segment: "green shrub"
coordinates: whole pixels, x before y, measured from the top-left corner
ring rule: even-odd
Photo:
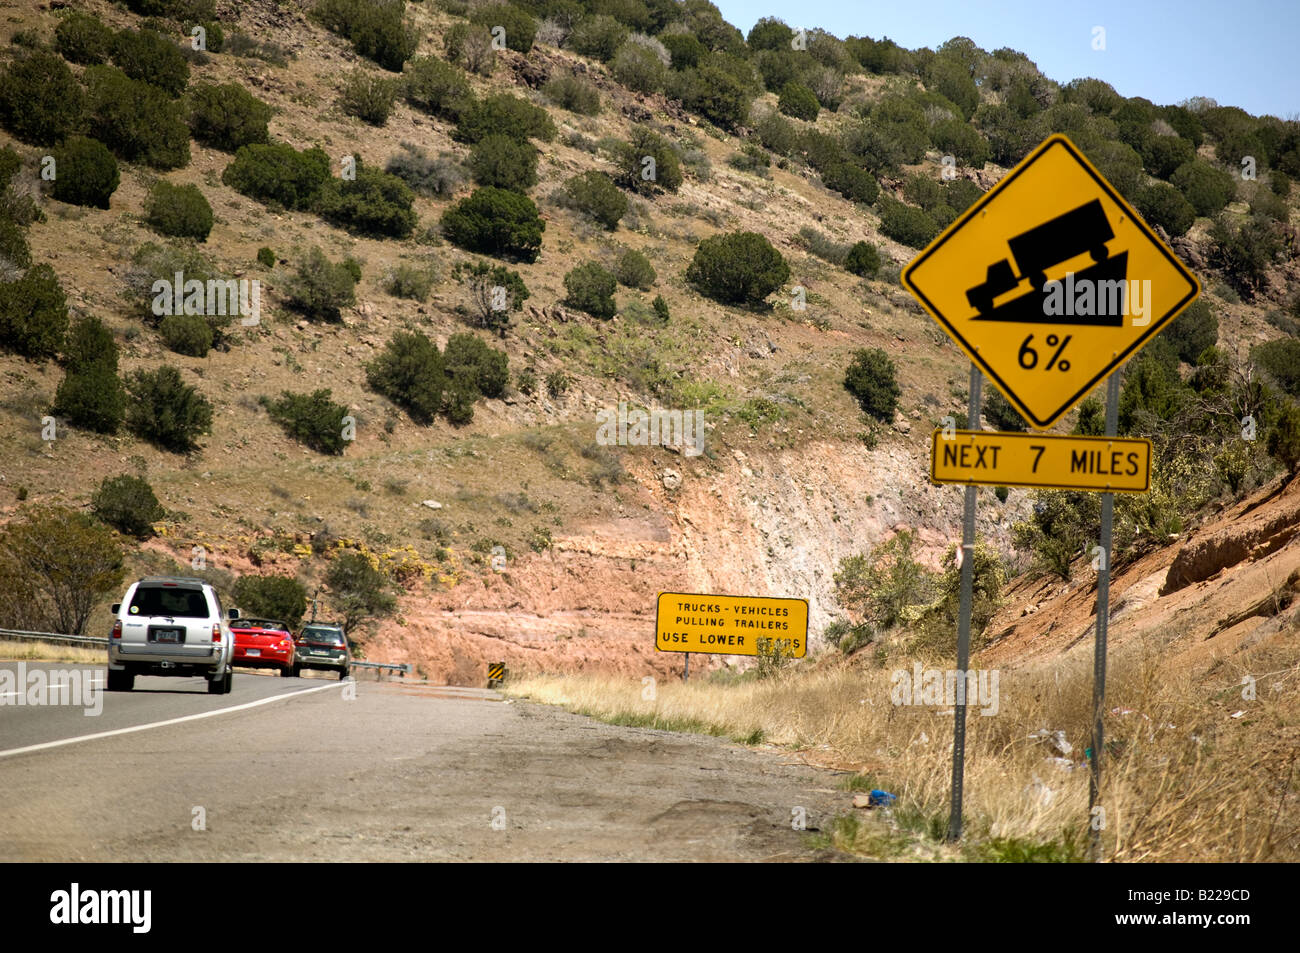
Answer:
[[[695,35],[687,33],[661,34],[658,38],[669,52],[671,57],[670,68],[675,71],[681,71],[696,67],[701,59],[707,55],[708,51]]]
[[[65,62],[52,52],[36,52],[14,60],[0,75],[0,124],[21,141],[38,145],[56,143],[74,131],[81,123],[84,99],[81,87]]]
[[[1236,227],[1221,214],[1210,230],[1209,237],[1213,243],[1209,256],[1211,264],[1221,269],[1227,282],[1241,295],[1252,298],[1265,276],[1267,269],[1281,251],[1281,244],[1272,223],[1256,216]]]
[[[537,22],[529,13],[517,6],[510,4],[495,4],[474,9],[469,19],[474,24],[485,27],[490,31],[499,26],[504,30],[504,42],[507,49],[526,54],[532,49],[537,29]]]
[[[879,185],[868,171],[849,162],[840,162],[832,165],[822,172],[823,183],[830,189],[841,194],[845,198],[851,201],[867,204],[874,202],[879,194]]]
[[[764,177],[769,175],[768,170],[771,164],[771,158],[764,149],[752,143],[745,143],[740,152],[730,155],[727,161],[733,167],[741,171],[754,173]]]
[[[138,436],[166,450],[183,453],[193,450],[200,435],[210,432],[212,417],[212,406],[195,387],[184,383],[178,370],[165,364],[153,371],[138,370],[129,376],[126,386],[129,396],[127,416],[128,427]]]
[[[190,160],[190,131],[184,120],[182,104],[148,83],[131,79],[119,69],[107,66],[93,66],[86,69],[84,76],[88,86],[86,114],[87,124],[99,139],[122,160],[139,161],[159,170],[184,167]]]
[[[391,156],[385,166],[385,172],[400,177],[415,193],[438,197],[447,197],[455,193],[467,180],[466,170],[458,161],[450,157],[431,158],[417,147],[409,143],[402,143],[404,151]]]
[[[179,96],[185,89],[189,79],[189,65],[176,42],[150,29],[137,30],[125,29],[114,36],[111,61],[132,79],[149,83],[173,97]]]
[[[996,431],[1015,432],[1022,432],[1027,429],[1027,425],[1019,413],[1003,395],[1000,391],[992,387],[985,387],[984,392],[984,398],[983,415]]]
[[[610,16],[598,14],[586,17],[577,23],[568,38],[566,46],[581,55],[588,56],[606,63],[613,58],[618,50],[628,38],[630,31],[622,24]]]
[[[448,61],[471,72],[486,76],[491,74],[495,65],[496,52],[493,46],[493,39],[487,27],[462,22],[453,24],[444,35],[444,50]]]
[[[1288,401],[1278,412],[1267,437],[1267,450],[1285,469],[1289,475],[1296,473],[1300,466],[1300,406]]]
[[[930,66],[926,80],[927,90],[933,90],[958,106],[965,121],[971,119],[980,102],[979,90],[968,68],[954,58],[946,55],[935,56]]]
[[[1176,135],[1172,136],[1153,134],[1142,140],[1139,150],[1144,166],[1151,175],[1161,179],[1169,179],[1176,170],[1196,158],[1195,150],[1190,142]]]
[[[110,198],[121,181],[117,162],[107,147],[97,140],[73,135],[53,150],[56,173],[51,192],[55,199],[72,204],[106,209],[110,207]]]
[[[405,409],[417,423],[429,424],[443,408],[443,392],[447,382],[442,355],[436,344],[421,332],[397,332],[391,337],[384,350],[366,369],[368,386]]]
[[[316,202],[318,212],[328,221],[362,235],[407,238],[414,230],[418,217],[413,207],[414,194],[401,178],[361,164],[358,158],[354,179],[327,178],[321,186]]]
[[[340,89],[340,106],[344,113],[358,118],[367,123],[376,126],[383,126],[392,113],[398,93],[400,84],[397,80],[385,78],[357,69],[345,79]]]
[[[787,82],[781,90],[778,102],[778,108],[781,113],[799,119],[814,122],[821,108],[816,96],[811,89],[801,83],[793,82]]]
[[[845,243],[836,242],[829,236],[811,227],[805,226],[800,229],[798,239],[810,253],[837,266],[843,266],[847,259],[851,246]]]
[[[508,135],[521,140],[535,138],[549,142],[555,138],[556,128],[546,110],[510,93],[500,93],[475,101],[464,109],[452,137],[459,141],[473,144],[489,135],[496,134]]]
[[[539,152],[531,142],[500,134],[492,134],[478,141],[472,148],[469,163],[470,170],[476,184],[523,192],[536,184]]]
[[[940,153],[949,154],[966,165],[979,169],[992,158],[993,151],[988,140],[969,124],[959,119],[948,119],[936,123],[929,131],[931,143]]]
[[[31,262],[30,248],[27,240],[25,228],[5,216],[0,216],[0,275],[12,277],[13,269],[23,270],[30,266]]]
[[[114,35],[111,29],[94,16],[76,11],[72,11],[60,21],[55,31],[55,49],[68,61],[84,65],[95,65],[104,63],[110,55]]]
[[[701,294],[723,303],[755,307],[761,305],[768,295],[782,286],[790,275],[790,269],[781,254],[760,234],[753,232],[735,232],[707,238],[700,242],[685,277]]]
[[[877,205],[881,218],[881,230],[887,237],[914,248],[923,248],[939,234],[940,228],[937,222],[927,213],[922,210],[902,203],[883,194]]]
[[[175,185],[165,180],[159,180],[150,191],[146,205],[146,219],[152,228],[164,235],[191,238],[201,242],[205,241],[213,225],[213,212],[202,192],[194,185]]]
[[[327,29],[350,40],[358,54],[372,60],[391,72],[399,72],[418,46],[418,35],[404,23],[405,3],[401,0],[318,0],[313,15]]]
[[[324,576],[324,582],[331,594],[331,604],[343,614],[344,632],[351,633],[364,619],[390,614],[396,607],[396,599],[389,590],[390,583],[382,571],[374,567],[366,555],[360,552],[349,551],[338,554],[331,562]]]
[[[666,301],[661,295],[657,295],[652,302],[652,307],[661,322],[667,324],[670,319],[670,312],[669,307]]]
[[[630,142],[619,145],[616,162],[618,166],[617,182],[624,187],[648,195],[659,189],[675,193],[683,180],[678,152],[668,140],[644,127],[634,129]]]
[[[630,288],[636,288],[642,290],[649,290],[657,279],[657,274],[647,257],[641,252],[630,248],[621,255],[616,265],[614,273],[618,283]]]
[[[878,250],[868,242],[860,241],[851,246],[843,266],[851,273],[863,277],[876,275],[880,267],[880,258]]]
[[[672,92],[676,93],[687,109],[698,114],[723,129],[733,130],[745,123],[748,117],[751,95],[744,85],[730,73],[712,65],[705,65],[696,69],[688,70],[676,75],[682,77]]]
[[[265,246],[258,249],[257,260],[259,264],[266,268],[274,267],[277,261],[277,257],[273,249]]]
[[[126,534],[142,540],[154,535],[153,523],[163,519],[166,513],[148,482],[140,477],[128,475],[122,475],[104,479],[92,497],[91,506],[94,517]]]
[[[570,178],[565,184],[561,197],[564,204],[589,216],[607,230],[613,231],[628,209],[628,198],[605,173],[593,170]]]
[[[550,101],[564,109],[581,115],[594,116],[600,114],[601,104],[599,91],[588,81],[568,71],[554,73],[542,88],[542,92]]]
[[[404,67],[405,89],[405,98],[411,105],[424,111],[455,122],[474,98],[465,71],[434,56],[422,56],[411,59]]]
[[[444,370],[451,380],[453,389],[459,388],[467,393],[492,398],[500,398],[504,393],[509,379],[507,354],[491,347],[473,333],[456,333],[449,337],[443,355]]]
[[[982,197],[984,193],[977,184],[967,179],[959,178],[950,181],[946,184],[943,204],[948,205],[957,214],[963,213]]]
[[[211,20],[215,18],[215,0],[125,0],[125,5],[134,13],[147,17],[162,17],[179,20],[188,18],[202,20]]]
[[[1196,364],[1199,357],[1206,349],[1216,345],[1218,337],[1218,322],[1206,301],[1200,300],[1192,303],[1161,332],[1161,337],[1169,341],[1181,360],[1189,364]]]
[[[444,415],[451,424],[458,427],[466,425],[472,421],[474,413],[474,404],[479,395],[468,383],[453,379],[449,383],[444,396],[444,404],[443,411]]]
[[[548,374],[545,381],[547,392],[552,398],[557,398],[566,393],[572,382],[571,378],[563,371],[558,369]]]
[[[882,422],[892,423],[901,391],[897,381],[895,366],[883,350],[874,348],[855,350],[844,381],[844,386],[857,401],[864,411]]]
[[[341,321],[341,308],[355,304],[355,286],[358,279],[347,263],[331,263],[318,247],[313,246],[303,258],[285,288],[286,302],[314,320]]]
[[[264,576],[242,575],[235,582],[232,592],[233,600],[246,618],[263,618],[282,622],[292,630],[299,626],[307,610],[307,591],[304,585],[295,578],[289,576],[269,575]]]
[[[527,197],[511,191],[490,187],[477,189],[467,198],[447,209],[441,219],[442,232],[450,242],[466,250],[500,257],[515,258],[529,262],[535,261],[540,251],[544,224],[534,203]]]
[[[66,374],[56,393],[53,413],[68,419],[73,425],[101,433],[115,433],[120,426],[124,415],[125,395],[121,382],[117,375],[118,349],[111,332],[98,318],[89,315],[73,324],[67,336],[65,354]]]
[[[77,370],[69,369],[57,390],[52,412],[57,416],[64,417],[73,425],[99,433],[114,434],[122,424],[125,408],[125,394],[116,369],[116,356],[112,362],[97,362]]]
[[[1280,198],[1285,199],[1289,197],[1291,189],[1291,178],[1284,172],[1274,169],[1269,173],[1269,187],[1272,192]]]
[[[64,345],[68,324],[66,298],[53,269],[48,264],[39,264],[30,268],[16,281],[0,283],[0,348],[34,359],[52,358]]]
[[[401,264],[394,267],[385,277],[384,286],[387,293],[396,297],[405,298],[422,302],[427,299],[435,280],[435,276],[432,267]]]
[[[1184,235],[1194,222],[1196,217],[1196,210],[1173,185],[1163,182],[1156,182],[1139,190],[1134,204],[1142,216],[1149,224],[1162,226],[1170,236],[1179,236]]]
[[[310,448],[324,454],[342,455],[347,443],[344,437],[344,420],[348,407],[331,401],[331,389],[319,389],[309,394],[295,394],[286,390],[275,400],[261,398],[270,418],[281,426],[287,435]]]
[[[776,112],[771,112],[759,119],[754,126],[754,131],[763,147],[781,156],[790,156],[798,146],[798,137],[794,125]]]
[[[455,274],[463,278],[470,292],[473,317],[478,324],[503,336],[509,324],[511,313],[518,311],[530,294],[520,274],[501,265],[493,265],[480,261],[471,266],[458,268]]]
[[[778,18],[765,16],[759,19],[751,29],[746,39],[747,44],[751,50],[756,52],[762,50],[791,50],[791,42],[795,35],[793,30],[783,21]]]
[[[305,209],[314,202],[322,186],[330,177],[330,159],[320,148],[311,148],[301,152],[286,144],[251,144],[239,147],[234,159],[221,175],[223,183],[241,193],[264,203],[275,202],[288,209]]]
[[[589,262],[575,268],[565,275],[564,282],[567,294],[566,303],[595,317],[605,319],[612,318],[616,312],[616,304],[613,297],[617,284],[615,276],[599,264],[594,262]]]
[[[1292,396],[1300,396],[1300,340],[1290,337],[1286,337],[1262,343],[1251,351],[1251,360],[1275,381],[1284,392]]]
[[[536,394],[538,383],[535,371],[531,368],[525,368],[516,373],[516,389],[527,397]]]
[[[206,145],[232,153],[244,145],[268,143],[268,123],[271,116],[271,108],[250,93],[239,83],[216,84],[198,83],[189,88],[189,125],[194,138]]]
[[[159,331],[167,347],[177,353],[194,357],[205,357],[212,347],[214,339],[213,329],[204,316],[187,314],[166,315],[159,324]]]
[[[634,39],[621,45],[610,64],[611,71],[615,79],[629,89],[641,93],[647,94],[659,91],[663,88],[668,68],[653,48]]]

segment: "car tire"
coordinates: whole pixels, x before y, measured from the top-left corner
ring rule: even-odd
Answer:
[[[233,668],[226,668],[224,675],[208,680],[208,692],[211,694],[228,694],[232,691],[233,675]]]
[[[339,677],[338,675],[340,681],[345,680],[349,675],[349,671],[346,667],[339,670]]]
[[[108,668],[106,680],[106,690],[112,692],[128,692],[133,690],[134,673],[127,671],[115,671]]]

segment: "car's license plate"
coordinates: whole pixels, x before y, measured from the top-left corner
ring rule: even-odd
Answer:
[[[310,654],[321,656],[327,656],[331,654],[331,653],[325,650],[312,650]]]
[[[164,630],[155,630],[154,635],[155,641],[162,642],[179,642],[181,634],[179,630],[169,629]]]
[[[260,649],[247,649],[245,655],[251,657],[256,657],[260,656]]]

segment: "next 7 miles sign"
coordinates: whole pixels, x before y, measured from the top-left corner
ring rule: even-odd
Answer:
[[[904,269],[901,281],[1034,428],[1048,429],[1193,301],[1201,289],[1194,277],[1065,135],[1050,136]]]

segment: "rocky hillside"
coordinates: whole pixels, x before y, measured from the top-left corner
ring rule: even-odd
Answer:
[[[814,635],[843,613],[832,581],[839,562],[906,528],[918,530],[922,561],[933,567],[960,533],[960,491],[928,485],[928,433],[945,414],[964,415],[967,363],[897,283],[898,271],[935,232],[1048,132],[1065,129],[1086,145],[1137,121],[1138,165],[1132,184],[1201,279],[1220,348],[1243,374],[1254,345],[1288,337],[1296,264],[1293,198],[1271,185],[1294,158],[1295,125],[1221,118],[1212,103],[1157,116],[1094,85],[1053,83],[1024,58],[991,56],[958,37],[936,54],[816,33],[804,48],[729,29],[709,3],[522,3],[539,29],[527,52],[489,47],[476,72],[472,49],[497,8],[453,2],[400,3],[412,43],[405,74],[376,62],[342,31],[309,0],[217,2],[223,50],[188,56],[188,91],[173,98],[187,111],[200,84],[237,84],[269,107],[269,141],[324,151],[337,177],[348,157],[375,169],[416,149],[460,169],[440,194],[414,194],[415,227],[403,238],[371,234],[237,191],[225,174],[235,151],[192,138],[187,161],[171,169],[119,157],[120,181],[105,208],[60,201],[38,175],[51,148],[10,120],[0,137],[22,160],[11,187],[33,196],[44,215],[24,228],[32,262],[53,266],[72,320],[94,315],[113,332],[122,377],[170,364],[212,404],[212,425],[187,454],[165,449],[124,425],[106,434],[60,421],[54,440],[44,433],[68,360],[0,352],[0,513],[14,521],[42,503],[86,509],[105,478],[143,475],[166,511],[150,540],[128,540],[130,572],[186,570],[201,546],[205,572],[228,589],[241,574],[293,574],[315,593],[335,553],[356,548],[390,570],[398,608],[358,630],[367,658],[414,662],[431,679],[476,684],[488,659],[540,670],[678,671],[680,659],[653,651],[653,601],[665,589],[807,597]],[[500,337],[477,326],[464,270],[489,257],[457,247],[439,226],[448,210],[474,192],[472,149],[448,114],[423,110],[400,91],[383,122],[365,122],[346,96],[349,82],[399,83],[421,56],[453,63],[477,101],[508,92],[547,111],[557,135],[539,139],[536,183],[526,188],[545,226],[536,260],[498,258],[523,279],[530,294]],[[203,357],[178,353],[128,297],[143,245],[195,249],[219,275],[262,282],[262,314],[257,326],[234,326]],[[370,385],[366,368],[398,331],[422,331],[440,346],[467,331],[508,355],[510,378],[501,395],[477,400],[470,423],[421,422]],[[75,10],[119,31],[152,26],[181,48],[191,22],[165,2],[8,3],[7,68],[60,44],[56,30]],[[670,140],[684,172],[678,189],[622,187],[628,206],[615,230],[601,228],[562,197],[567,181],[592,170],[619,176],[622,145],[647,128]],[[760,307],[719,303],[686,277],[702,241],[740,231],[764,235],[790,272]],[[1018,657],[1084,632],[1086,601],[1033,573],[1018,579],[990,633],[993,652]],[[1189,554],[1182,538],[1141,558],[1116,585],[1122,630],[1145,619],[1173,565],[1189,565],[1177,603],[1206,599],[1203,581],[1229,557]],[[676,447],[602,445],[596,416],[620,403],[704,413],[705,453],[691,457]],[[1186,206],[1165,152],[1222,173],[1237,166],[1229,136],[1256,137],[1276,158],[1210,213],[1178,221]],[[341,454],[323,453],[288,436],[259,399],[326,388],[356,423]],[[1255,531],[1245,496],[1278,472],[1259,442],[1245,483],[1198,498],[1181,532],[1210,516],[1248,557],[1279,532]],[[335,321],[318,321],[293,304],[289,290],[311,247],[361,268],[354,299]],[[656,274],[645,288],[617,286],[615,316],[598,318],[576,307],[564,277],[590,261],[611,268],[628,249],[643,252]],[[215,219],[203,242],[160,235],[147,209],[158,181],[198,187]],[[860,349],[881,349],[897,368],[898,408],[883,421],[867,415],[844,386],[846,367]],[[1011,525],[1032,515],[1031,493],[980,491],[979,533],[1017,569],[1029,569],[1034,554],[1016,548]],[[1280,562],[1266,583],[1251,576],[1195,617],[1200,632],[1286,581]],[[714,73],[747,70],[743,114],[728,116],[699,91]],[[802,119],[780,77],[782,47],[817,60],[790,79],[814,94],[815,118]],[[643,82],[629,53],[601,58],[598,31],[608,26],[659,64]],[[596,93],[601,111],[591,116],[561,106],[553,81],[563,76]],[[1269,248],[1256,272],[1229,253],[1264,218]],[[424,299],[392,293],[402,267],[432,276]],[[843,266],[849,247],[862,241],[878,252],[879,264],[854,275]],[[1133,171],[1128,156],[1099,150],[1093,158],[1118,177]],[[99,66],[69,63],[75,81],[90,90]],[[911,232],[897,221],[898,204],[920,216]],[[1191,354],[1178,372],[1190,381],[1201,357]],[[654,320],[653,298],[667,304],[668,321]],[[1267,505],[1280,514],[1289,490]],[[321,613],[337,613],[326,589]],[[90,623],[104,625],[107,598]]]

